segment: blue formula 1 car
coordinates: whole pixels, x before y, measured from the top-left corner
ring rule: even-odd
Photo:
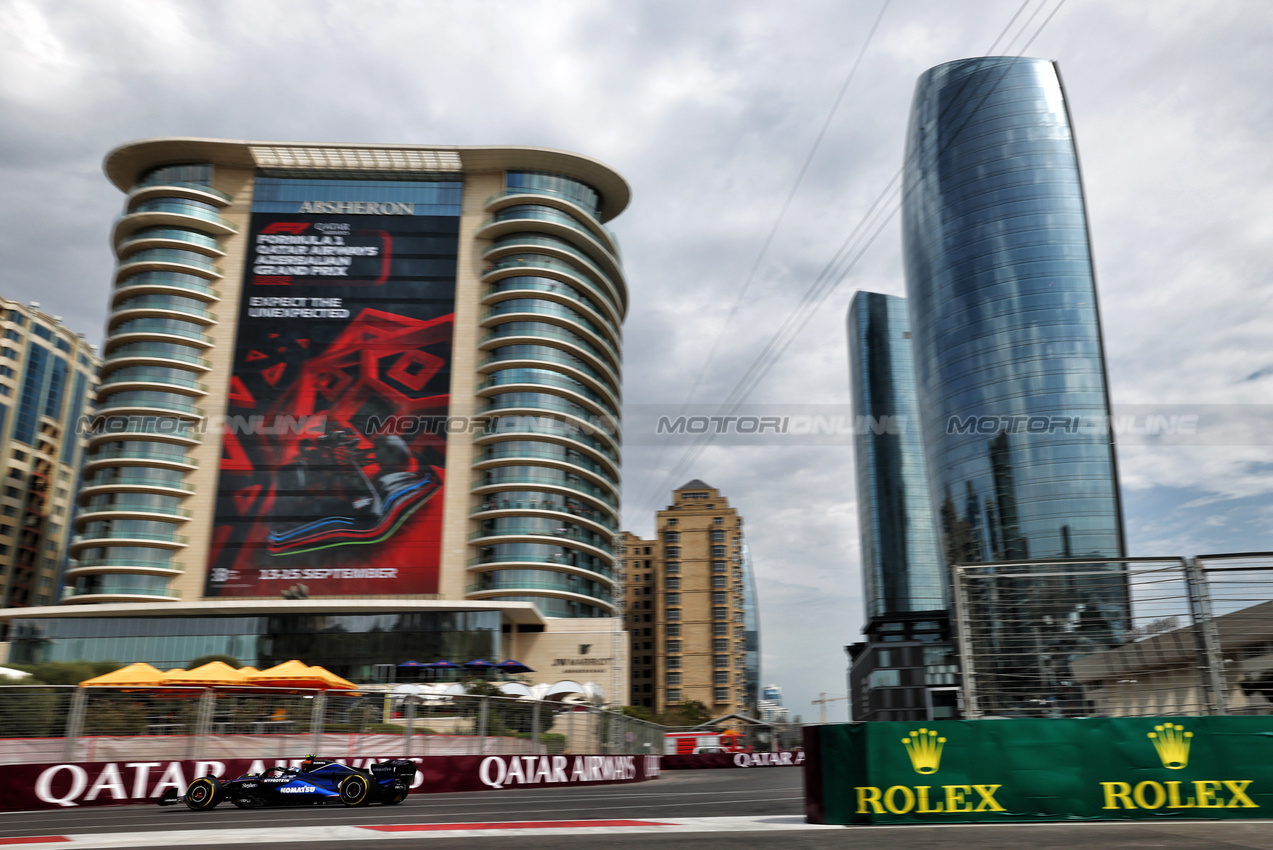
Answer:
[[[368,769],[356,769],[329,760],[308,757],[300,768],[273,767],[260,774],[249,774],[224,782],[213,776],[200,777],[189,784],[184,795],[177,795],[176,789],[167,789],[157,803],[162,806],[183,803],[191,810],[199,811],[212,809],[227,799],[237,808],[257,808],[275,806],[315,805],[337,800],[349,808],[373,804],[396,805],[406,798],[416,771],[416,765],[408,759],[395,759],[370,765]]]

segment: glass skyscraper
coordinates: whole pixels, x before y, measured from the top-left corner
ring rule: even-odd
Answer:
[[[861,558],[867,618],[947,608],[947,588],[929,494],[914,375],[910,324],[905,299],[877,293],[857,292],[848,313],[851,386],[857,432],[855,445]]]
[[[916,86],[906,153],[903,238],[919,400],[933,500],[947,563],[1124,556],[1124,545],[1114,451],[1108,425],[1109,401],[1092,262],[1077,155],[1063,88],[1055,64],[1036,59],[987,57],[947,63],[925,72]]]

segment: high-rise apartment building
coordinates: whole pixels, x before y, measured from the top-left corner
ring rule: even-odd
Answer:
[[[918,395],[932,499],[946,565],[1067,558],[1122,558],[1125,551],[1099,312],[1080,172],[1066,96],[1055,63],[1025,58],[985,57],[942,64],[920,76],[913,102],[904,169],[903,246]],[[990,675],[1007,702],[994,708],[1006,712],[1041,697],[1064,701],[1074,646],[1035,641],[1030,624],[1013,618],[1006,614],[975,637],[999,660]],[[1086,647],[1106,644],[1127,628],[1127,588],[1112,563],[1107,582],[1093,577],[1080,589],[1047,583],[1015,586],[1014,592],[1056,622],[1082,621]],[[1040,669],[1052,677],[1048,695],[1037,693]],[[1032,694],[1016,691],[1030,679]]]
[[[955,716],[957,678],[948,615],[948,579],[939,547],[930,495],[914,375],[910,324],[905,298],[860,291],[853,297],[848,316],[851,394],[857,428],[855,449],[861,568],[866,612],[865,641],[847,647],[851,658],[849,689],[854,720],[932,720]]]
[[[702,702],[716,716],[734,713],[755,716],[758,694],[754,683],[759,679],[759,625],[749,629],[747,606],[755,608],[749,559],[745,555],[743,520],[718,490],[697,479],[674,491],[672,504],[656,514],[656,540],[642,540],[632,535],[625,535],[627,626],[634,661],[631,669],[632,703],[659,712],[690,701]]]
[[[332,144],[168,138],[126,144],[107,155],[106,174],[127,198],[112,235],[119,262],[112,283],[98,410],[82,490],[71,609],[24,619],[14,654],[37,650],[48,660],[73,651],[61,636],[92,637],[98,655],[175,666],[202,652],[224,652],[267,664],[281,645],[308,646],[304,659],[354,675],[421,655],[517,657],[548,675],[572,668],[570,655],[590,651],[611,678],[625,645],[598,653],[618,632],[614,540],[618,527],[622,324],[628,301],[616,238],[604,224],[625,208],[630,192],[619,174],[591,158],[540,148]],[[189,637],[180,653],[148,634]]]
[[[0,455],[4,477],[0,499],[0,608],[52,605],[60,594],[61,571],[73,529],[75,488],[85,442],[78,427],[81,415],[91,407],[97,380],[98,359],[95,348],[62,324],[61,317],[44,313],[37,302],[26,305],[0,297],[0,329],[5,337],[0,343]]]

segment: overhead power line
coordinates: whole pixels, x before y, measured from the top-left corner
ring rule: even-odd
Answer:
[[[899,184],[904,170],[899,169],[822,270],[719,407],[716,415],[725,416],[733,415],[775,365],[816,311],[852,271],[886,225],[899,210],[904,199]],[[693,465],[716,436],[707,432],[689,447],[644,504],[644,511],[652,510],[662,493],[668,491]],[[963,123],[941,143],[943,148],[956,140],[979,107],[996,89],[1007,71],[986,90],[976,108],[970,109]],[[1066,0],[1060,0],[1023,45],[1017,55],[1023,55],[1061,9]],[[986,53],[991,53],[1031,1],[1025,0]],[[1048,0],[1040,0],[1039,6],[1009,43],[1018,40]],[[959,100],[957,92],[946,107]]]

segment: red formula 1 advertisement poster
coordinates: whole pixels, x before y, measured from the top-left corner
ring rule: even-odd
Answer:
[[[250,252],[245,272],[223,444],[206,596],[419,594],[437,592],[445,466],[445,427],[426,427],[429,422],[444,422],[448,409],[459,216],[409,214],[412,204],[326,204],[335,214],[253,212]]]

